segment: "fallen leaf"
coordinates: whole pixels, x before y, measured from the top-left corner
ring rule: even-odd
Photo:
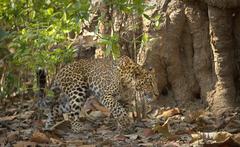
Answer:
[[[139,143],[138,146],[149,147],[151,147],[155,145],[152,143]]]
[[[27,111],[23,113],[20,113],[18,116],[19,119],[28,119],[33,115],[34,111]]]
[[[178,135],[183,134],[188,134],[192,132],[192,128],[193,130],[196,126],[197,125],[190,124],[185,122],[184,120],[184,116],[177,115],[172,117],[171,117],[166,120],[162,126],[168,126],[168,130],[170,134]]]
[[[211,147],[213,146],[216,147],[214,146],[219,147],[239,147],[240,145],[231,138],[229,138],[223,142],[208,141],[206,144],[204,141],[204,147]]]
[[[63,133],[71,130],[68,129],[70,129],[70,125],[71,126],[69,121],[63,120],[61,121],[56,123],[50,128],[47,130],[54,131],[56,133],[55,131],[63,130],[64,132]]]
[[[239,145],[240,143],[240,133],[236,134],[234,134],[233,138],[232,136],[233,140],[235,140]]]
[[[224,142],[229,139],[229,138],[233,135],[227,132],[217,132],[214,138],[213,139],[217,142]]]
[[[233,135],[227,132],[200,132],[196,134],[192,134],[191,137],[192,135],[192,140],[193,144],[194,144],[198,142],[203,142],[207,144],[205,145],[211,145],[215,144],[216,145],[225,144],[227,142],[231,144],[236,142],[233,141],[235,140],[232,140]]]
[[[37,144],[34,142],[24,141],[20,141],[18,142],[12,146],[15,147],[26,147],[30,146],[31,147],[35,147]]]
[[[95,147],[97,146],[93,144],[91,145],[82,145],[78,147]]]
[[[186,143],[190,143],[193,139],[191,135],[189,134],[183,134],[179,136],[178,140],[180,140],[182,142]]]
[[[19,132],[17,131],[14,131],[7,133],[7,138],[8,142],[16,141],[19,135]]]
[[[201,114],[197,120],[197,121],[207,125],[212,125],[212,124],[216,125],[216,119],[213,114],[209,112],[204,112],[206,113]]]
[[[3,143],[15,141],[17,140],[19,136],[19,132],[17,131],[12,131],[10,132],[5,132],[4,134],[0,134],[1,138],[0,136],[0,143]],[[1,147],[1,144],[0,146]]]
[[[225,127],[224,130],[228,132],[239,132],[240,130],[240,120],[238,119],[233,119],[230,121],[229,122]]]
[[[106,147],[113,146],[113,141],[109,139],[105,139],[107,140],[100,141],[99,144],[98,142],[96,146],[102,147]]]
[[[34,130],[32,129],[34,128],[27,128],[29,129],[25,129],[21,131],[21,139],[25,140],[29,140],[29,137],[31,137]]]
[[[199,117],[201,115],[204,113],[204,110],[200,109],[202,110],[193,111],[192,113],[192,111],[188,111],[186,115],[186,120],[185,118],[186,121],[192,123],[190,122],[196,121]]]
[[[166,119],[170,117],[175,115],[180,114],[180,112],[179,108],[175,108],[165,111],[159,116],[156,118],[161,118],[162,117]]]
[[[33,125],[34,127],[39,129],[44,127],[45,124],[44,123],[42,120],[33,120]]]
[[[167,143],[161,147],[180,147],[181,145],[175,142],[169,142],[171,143]]]
[[[39,131],[35,131],[32,136],[30,140],[33,142],[42,143],[50,143],[51,142],[49,138],[46,134],[42,133]]]
[[[0,122],[9,121],[15,120],[14,119],[18,116],[16,115],[11,115],[13,116],[8,116],[0,117]]]
[[[64,143],[61,141],[61,140],[53,138],[50,138],[50,140],[53,144],[57,144],[60,145]]]
[[[194,142],[198,140],[202,139],[202,135],[199,133],[193,133],[195,134],[191,134],[192,140],[191,142]]]
[[[94,120],[96,120],[97,119],[106,117],[106,115],[101,111],[93,111],[88,115]]]
[[[74,145],[82,145],[86,142],[82,140],[68,140],[67,142],[66,140],[66,145],[72,146],[71,145],[73,146]]]
[[[130,134],[128,135],[123,135],[125,136],[132,140],[136,140],[139,136],[138,134]]]
[[[106,116],[110,116],[110,111],[105,107],[100,104],[96,99],[97,98],[92,97],[88,99],[84,106],[84,109],[87,113],[89,110],[94,111],[100,111]]]
[[[0,137],[0,142],[2,143],[0,143],[0,147],[4,145],[1,145],[1,144],[5,144],[7,141],[7,139],[4,135],[3,137]],[[2,136],[2,134],[0,135]]]
[[[124,141],[128,138],[126,136],[122,135],[118,135],[114,137],[114,140],[119,141]]]
[[[156,133],[151,129],[147,128],[143,130],[143,134],[146,138],[147,137],[154,135]]]
[[[0,128],[0,134],[3,134],[7,133],[7,128]]]
[[[112,131],[107,129],[109,128],[107,127],[104,125],[104,126],[99,127],[101,128],[97,128],[97,132],[102,135],[104,135],[108,133],[111,133]]]
[[[17,110],[16,108],[8,108],[7,111],[7,113],[15,114]]]
[[[93,103],[95,103],[95,98],[93,97],[91,97],[87,99],[84,105],[84,108],[83,109],[88,112],[89,110],[94,111],[96,110],[94,106],[93,107]]]
[[[154,127],[153,130],[154,132],[163,134],[165,136],[170,136],[171,135],[168,129],[168,126],[166,125],[158,125]]]

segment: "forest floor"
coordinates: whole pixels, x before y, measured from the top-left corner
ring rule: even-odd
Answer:
[[[52,131],[44,131],[43,128],[46,117],[41,116],[39,111],[34,108],[35,101],[31,99],[18,98],[16,99],[2,100],[0,107],[0,147],[8,147],[12,146],[17,147],[29,147],[34,146],[38,147],[59,146],[84,147],[119,146],[163,146],[167,147],[190,146],[214,146],[229,147],[240,146],[240,113],[239,109],[229,112],[224,113],[221,117],[216,117],[205,109],[203,109],[200,101],[190,102],[183,107],[179,108],[171,101],[166,99],[161,101],[158,106],[153,106],[146,119],[134,122],[134,129],[129,133],[122,133],[116,129],[113,128],[113,124],[108,117],[108,112],[103,109],[97,102],[92,101],[88,108],[89,116],[92,116],[92,121],[87,119],[82,121],[83,127],[83,132],[76,134],[71,132],[68,121],[62,121],[53,127]]]

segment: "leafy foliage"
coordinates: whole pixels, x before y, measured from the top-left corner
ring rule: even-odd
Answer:
[[[80,32],[82,19],[88,19],[88,10],[90,5],[88,0],[81,0],[69,2],[70,1],[60,1],[56,0],[51,1],[35,0],[30,1],[28,0],[23,0],[19,1],[17,0],[9,1],[11,0],[6,0],[1,2],[0,17],[4,24],[8,24],[5,30],[11,32],[12,41],[9,45],[10,49],[11,48],[17,49],[13,57],[15,64],[24,64],[28,67],[33,68],[37,66],[45,66],[49,64],[58,62],[62,62],[62,57],[72,55],[72,50],[67,43],[65,50],[61,49],[56,49],[53,53],[49,50],[50,46],[58,43],[67,40],[67,33],[72,32],[76,34]]]
[[[71,60],[73,54],[75,50],[71,48],[71,44],[67,44],[64,48],[51,49],[51,46],[55,45],[68,39],[68,33],[72,33],[76,34],[80,33],[82,21],[89,18],[89,11],[90,4],[88,0],[83,0],[69,1],[65,0],[61,1],[55,0],[4,0],[0,2],[0,20],[1,18],[0,26],[2,29],[0,33],[1,39],[1,44],[5,43],[1,49],[4,51],[9,50],[13,54],[1,55],[2,56],[8,56],[4,60],[8,67],[8,71],[5,75],[5,81],[3,82],[4,86],[2,88],[1,93],[9,93],[11,88],[8,86],[14,84],[14,75],[12,70],[16,71],[19,70],[27,70],[34,71],[38,67],[42,67],[50,69],[53,69],[55,64]],[[6,36],[8,34],[8,42],[3,42],[2,38]],[[15,69],[11,69],[14,65]]]
[[[110,55],[111,53],[114,59],[115,59],[119,57],[120,55],[120,49],[118,43],[119,37],[115,34],[111,35],[107,35],[103,36],[101,40],[100,39],[100,44],[105,45],[106,45],[106,49],[105,52],[106,56]]]
[[[84,21],[89,19],[92,12],[90,11],[91,5],[91,1],[87,0],[73,0],[71,1],[65,0],[0,0],[0,44],[1,44],[0,51],[1,63],[4,63],[4,70],[0,70],[1,78],[1,82],[0,91],[2,95],[13,92],[15,89],[9,91],[10,87],[19,80],[19,71],[31,71],[33,72],[39,67],[47,68],[49,72],[53,72],[57,64],[71,61],[75,50],[69,40],[69,34],[73,34],[76,36],[81,33]],[[145,7],[143,0],[103,0],[102,2],[112,6],[112,8],[116,9],[124,13],[137,13],[139,16],[143,14]],[[106,45],[106,55],[111,55],[115,58],[120,57],[120,48],[118,44],[119,36],[114,33],[110,35],[103,35],[100,44]],[[64,46],[60,48],[53,48],[58,44],[64,42]]]

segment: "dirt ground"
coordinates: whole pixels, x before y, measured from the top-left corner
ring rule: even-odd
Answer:
[[[4,100],[0,106],[0,147],[8,147],[12,146],[17,147],[25,147],[34,146],[38,147],[59,146],[83,147],[112,146],[170,146],[224,146],[228,147],[240,146],[240,109],[238,109],[224,113],[221,117],[216,117],[201,106],[201,101],[197,100],[180,107],[177,107],[174,101],[168,98],[163,98],[157,103],[162,105],[152,105],[149,109],[147,118],[140,121],[134,121],[134,127],[129,133],[118,130],[114,122],[109,116],[109,112],[101,106],[93,99],[85,106],[89,119],[81,119],[83,127],[82,133],[76,134],[71,132],[69,122],[65,120],[58,123],[53,127],[51,131],[44,131],[44,123],[46,120],[46,116],[43,116],[41,112],[34,107],[34,100],[25,97],[23,98],[17,98],[9,100]]]

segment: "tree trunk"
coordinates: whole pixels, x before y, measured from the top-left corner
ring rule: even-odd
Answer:
[[[204,9],[204,7],[199,7],[201,6],[199,2],[194,2],[196,3],[187,3],[187,5],[185,11],[191,34],[192,34],[194,54],[193,55],[193,63],[194,73],[196,76],[198,83],[200,87],[200,96],[205,102],[207,99],[208,95],[212,89],[213,83],[212,85],[212,80],[211,67],[212,69],[211,62],[211,48],[209,42],[208,15]]]
[[[240,36],[240,17],[237,9],[221,9],[224,8],[237,8],[240,1],[236,1],[232,0],[228,1],[223,1],[205,0],[207,3],[200,1],[184,1],[176,0],[168,3],[160,11],[163,15],[160,31],[154,31],[159,35],[148,35],[154,38],[139,52],[139,59],[142,59],[146,64],[154,67],[157,73],[158,85],[159,91],[163,94],[164,88],[173,91],[174,96],[177,101],[183,101],[195,98],[201,98],[212,110],[218,114],[219,110],[224,111],[235,106],[236,90],[240,87],[239,83],[240,79],[240,53],[239,48]],[[154,29],[148,28],[150,30]]]
[[[234,32],[234,36],[236,44],[235,57],[236,61],[235,59],[237,69],[236,70],[237,74],[235,84],[236,82],[236,89],[237,87],[236,92],[239,99],[240,94],[240,12],[237,12],[235,15],[234,28],[233,26]],[[240,101],[238,98],[237,100]]]
[[[234,69],[233,50],[234,52],[233,43],[233,38],[232,34],[233,30],[232,28],[233,24],[232,15],[232,11],[230,10],[225,10],[218,8],[210,6],[208,8],[209,22],[211,41],[211,46],[213,51],[214,59],[214,68],[217,80],[215,84],[215,93],[212,99],[212,103],[211,105],[214,112],[220,113],[220,111],[223,111],[233,106],[236,93],[233,74]]]
[[[181,46],[182,52],[181,57],[181,61],[185,70],[185,73],[184,73],[188,83],[186,84],[188,84],[191,91],[191,95],[194,97],[200,97],[199,90],[200,92],[200,88],[196,79],[196,76],[194,70],[193,57],[195,56],[194,52],[193,43],[192,33],[191,35],[190,29],[188,24],[186,24],[184,28],[184,31],[182,35],[182,48]]]
[[[189,86],[186,78],[185,77],[184,70],[180,56],[180,47],[182,40],[182,35],[184,28],[185,23],[184,8],[183,3],[179,1],[178,1],[171,5],[171,2],[168,4],[172,7],[169,7],[167,11],[166,22],[165,35],[166,35],[163,41],[164,45],[164,51],[163,57],[165,60],[168,79],[172,87],[174,94],[175,97],[178,102],[184,102],[184,100],[190,99],[192,96]]]

